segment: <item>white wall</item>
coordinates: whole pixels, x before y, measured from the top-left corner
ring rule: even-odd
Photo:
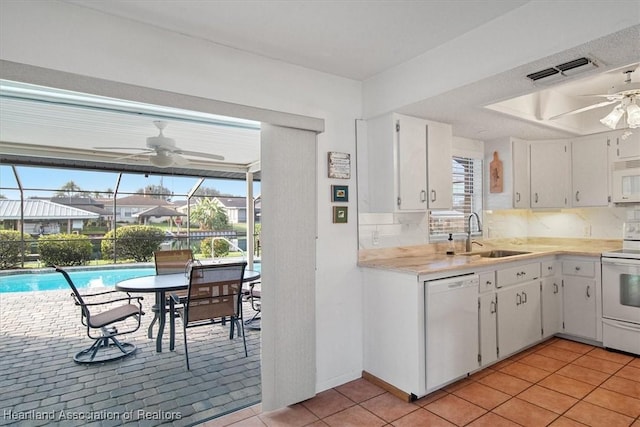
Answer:
[[[0,6],[0,59],[173,92],[274,110],[321,118],[325,120],[325,132],[318,136],[318,216],[316,316],[317,360],[317,391],[323,390],[360,376],[362,367],[361,283],[357,266],[357,217],[355,172],[350,180],[331,180],[327,178],[327,151],[349,152],[355,158],[355,119],[361,116],[361,83],[229,49],[209,42],[165,31],[157,28],[103,14],[70,4],[51,0],[44,2],[1,1]],[[349,224],[331,224],[330,184],[348,184],[351,191]]]

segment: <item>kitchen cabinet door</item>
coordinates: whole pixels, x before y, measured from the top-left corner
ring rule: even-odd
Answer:
[[[562,298],[562,281],[560,277],[549,277],[542,280],[541,287],[541,296],[542,300],[541,305],[542,338],[546,338],[562,331],[562,313],[563,309]]]
[[[627,135],[627,136],[623,138],[624,132],[616,136],[613,140],[615,143],[615,160],[627,160],[636,159],[640,158],[640,132],[634,131],[631,135]]]
[[[530,188],[529,165],[529,148],[527,142],[522,140],[512,140],[513,174],[513,208],[530,208]]]
[[[397,163],[398,183],[397,210],[402,211],[415,211],[427,209],[427,124],[425,120],[406,116],[396,116],[396,131],[398,159]]]
[[[593,279],[575,276],[565,276],[563,282],[563,299],[564,333],[592,339],[597,339],[597,323],[596,300],[596,281]]]
[[[568,198],[570,174],[570,169],[568,141],[559,141],[530,142],[530,188],[531,208],[563,208],[568,206]]]
[[[572,200],[572,206],[579,207],[607,206],[609,201],[608,147],[606,138],[601,135],[592,135],[590,136],[576,139],[571,142]]]
[[[428,209],[444,209],[451,210],[452,204],[452,125],[434,122],[429,121],[427,125],[427,187]]]
[[[481,366],[485,366],[492,363],[497,360],[497,315],[496,296],[495,292],[490,292],[479,296],[479,340],[480,362]]]
[[[540,280],[529,282],[504,288],[496,292],[498,309],[497,315],[498,333],[499,357],[503,357],[514,353],[529,345],[541,340],[541,311]]]

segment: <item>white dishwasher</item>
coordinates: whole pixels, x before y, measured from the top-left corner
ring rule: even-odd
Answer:
[[[472,371],[478,369],[478,288],[479,280],[476,274],[466,275],[425,282],[426,362],[426,379],[427,393]]]

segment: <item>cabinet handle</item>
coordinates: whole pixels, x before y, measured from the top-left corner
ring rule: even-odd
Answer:
[[[576,266],[575,269],[576,272],[578,272],[582,269],[578,266]]]
[[[520,202],[521,200],[521,196],[519,192],[516,192],[516,202]]]
[[[437,195],[436,190],[431,190],[431,202],[435,202],[437,198]]]
[[[554,294],[557,294],[559,292],[559,288],[557,284],[555,283],[553,284],[554,288]]]
[[[576,193],[575,198],[578,203],[580,201],[579,196],[579,191],[576,191]]]
[[[534,202],[537,203],[538,203],[538,193],[536,192],[534,196]]]
[[[492,282],[488,280],[486,282],[487,287],[488,286],[492,286]]]
[[[492,314],[496,313],[496,306],[495,301],[492,300],[490,304],[490,313]]]
[[[522,303],[525,304],[527,301],[527,295],[523,290],[522,295],[523,295],[523,299]]]
[[[426,202],[426,191],[424,190],[423,189],[420,193],[420,202]]]
[[[552,266],[548,266],[548,271],[552,271],[553,269],[553,267]]]
[[[522,298],[520,294],[516,294],[516,306],[518,306],[522,304]]]
[[[590,296],[590,286],[588,285],[586,289],[586,294],[587,298],[590,298],[591,294]]]

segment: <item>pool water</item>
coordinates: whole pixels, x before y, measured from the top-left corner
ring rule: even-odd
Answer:
[[[50,273],[34,273],[0,276],[0,293],[57,290],[70,289],[62,274],[53,271]],[[126,279],[155,274],[155,268],[146,268],[98,269],[78,271],[67,270],[72,280],[77,288],[113,287],[118,282]]]

